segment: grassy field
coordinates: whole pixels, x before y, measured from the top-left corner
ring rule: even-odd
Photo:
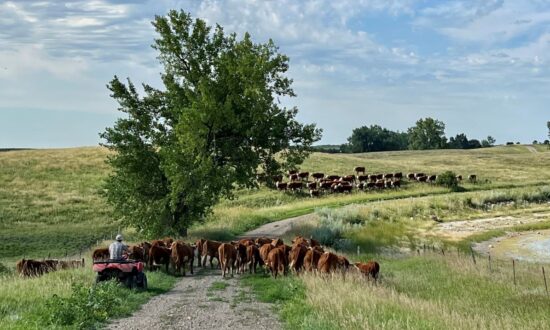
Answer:
[[[448,169],[463,175],[476,174],[481,181],[476,184],[464,183],[465,192],[453,193],[446,189],[428,184],[408,183],[400,190],[325,196],[313,199],[304,195],[278,192],[265,188],[237,191],[237,199],[220,201],[207,221],[192,228],[190,235],[228,239],[265,223],[317,211],[324,222],[294,229],[302,233],[325,237],[329,245],[344,251],[354,251],[357,245],[383,262],[382,286],[374,287],[357,278],[341,279],[321,279],[314,277],[290,277],[276,281],[261,277],[248,277],[242,281],[268,296],[261,298],[281,304],[281,314],[289,328],[351,329],[360,328],[441,328],[492,327],[512,328],[521,324],[512,317],[524,312],[527,327],[534,328],[549,320],[542,312],[549,302],[539,296],[540,281],[530,286],[535,280],[525,280],[521,290],[511,287],[508,280],[491,281],[493,275],[462,270],[459,263],[436,257],[420,258],[391,257],[379,249],[414,245],[423,240],[433,240],[429,233],[433,225],[432,216],[448,221],[547,210],[550,157],[547,149],[536,146],[537,153],[530,152],[524,145],[485,149],[388,152],[364,154],[312,154],[301,169],[329,174],[350,174],[354,166],[365,165],[368,172],[423,172],[436,174]],[[119,225],[100,194],[102,181],[110,172],[104,162],[107,152],[101,148],[77,148],[73,149],[0,151],[0,311],[0,328],[39,328],[52,307],[45,302],[54,295],[68,299],[81,293],[73,284],[91,285],[94,276],[89,269],[57,272],[38,279],[22,280],[13,275],[14,261],[22,257],[60,257],[77,254],[114,233]],[[170,287],[175,279],[156,273],[149,282],[159,283],[151,293],[126,296],[132,303],[126,308],[106,317],[126,314],[149,297]],[[471,242],[499,235],[503,231],[490,231],[456,243],[466,248]],[[476,282],[481,282],[482,298],[475,300]],[[503,299],[505,307],[491,306],[491,299]],[[546,228],[547,224],[540,225],[515,229]],[[512,307],[524,299],[527,307]],[[439,308],[443,312],[433,315],[428,312]],[[325,301],[328,296],[342,298]],[[465,294],[460,302],[455,295]],[[438,294],[439,289],[450,293]]]

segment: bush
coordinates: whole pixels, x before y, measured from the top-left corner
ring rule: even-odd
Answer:
[[[457,191],[459,187],[458,184],[458,180],[455,173],[451,171],[447,171],[437,176],[436,184],[449,188],[454,191]]]
[[[46,322],[51,325],[58,326],[75,326],[82,329],[95,328],[98,324],[106,321],[109,317],[120,314],[120,309],[125,303],[125,297],[129,294],[129,290],[123,288],[113,280],[90,287],[87,287],[81,284],[73,284],[71,297],[61,297],[54,295],[47,305],[49,311]]]

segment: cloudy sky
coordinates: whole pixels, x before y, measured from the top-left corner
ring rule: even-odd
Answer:
[[[550,118],[550,0],[463,1],[417,0],[321,0],[315,1],[275,0],[141,1],[137,0],[47,1],[0,1],[0,147],[59,147],[95,145],[99,142],[98,132],[112,125],[118,114],[105,85],[115,75],[160,86],[159,73],[161,69],[150,46],[155,36],[150,22],[154,16],[164,14],[170,9],[184,9],[212,24],[219,23],[227,30],[241,34],[248,30],[257,42],[264,42],[271,38],[290,59],[290,75],[297,95],[291,102],[300,108],[299,120],[313,122],[325,130],[322,144],[344,143],[354,127],[375,124],[397,130],[407,130],[418,118],[430,116],[446,122],[447,137],[464,131],[471,138],[495,137],[498,142],[543,140],[547,135],[546,123]]]

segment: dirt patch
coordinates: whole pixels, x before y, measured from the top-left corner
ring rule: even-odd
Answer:
[[[312,214],[308,214],[279,221],[266,224],[262,226],[248,232],[242,235],[241,234],[241,238],[254,237],[262,237],[275,238],[283,236],[288,232],[292,230],[293,226],[310,221],[314,221],[319,217],[314,213],[310,213]]]
[[[204,269],[194,276],[187,276],[181,279],[171,291],[153,298],[130,317],[116,320],[107,327],[107,329],[280,329],[281,325],[272,309],[272,305],[256,301],[248,289],[238,285],[238,277],[222,280],[220,270]]]
[[[507,235],[489,240],[481,243],[474,244],[473,249],[480,254],[489,255],[501,259],[513,259],[532,262],[550,263],[550,230],[543,230],[539,231],[534,231],[514,233],[508,233]]]
[[[531,146],[524,146],[532,153],[538,153],[538,150],[535,148]]]
[[[471,220],[450,222],[439,224],[432,229],[432,233],[438,236],[451,240],[460,240],[474,234],[496,229],[503,229],[519,225],[530,224],[549,221],[550,217],[550,213],[535,213],[531,214],[518,216],[506,216]]]

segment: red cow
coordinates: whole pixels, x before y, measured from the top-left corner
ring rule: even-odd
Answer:
[[[366,263],[357,262],[354,265],[360,272],[366,276],[371,278],[375,281],[377,280],[380,268],[379,263],[375,261],[370,261]]]

